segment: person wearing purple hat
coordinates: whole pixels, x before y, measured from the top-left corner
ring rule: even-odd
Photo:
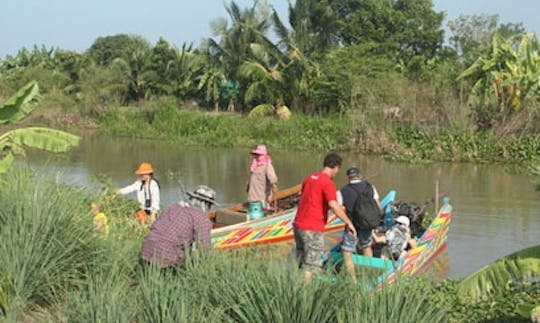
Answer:
[[[270,157],[267,152],[266,146],[261,144],[251,151],[252,159],[250,167],[250,176],[247,188],[248,202],[261,202],[264,208],[273,202],[274,197],[278,190],[278,179]]]

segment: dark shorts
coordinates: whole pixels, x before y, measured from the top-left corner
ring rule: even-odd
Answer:
[[[357,236],[352,235],[347,229],[344,233],[341,248],[343,251],[352,252],[356,252],[356,246],[358,241],[361,248],[369,247],[372,243],[372,229],[367,230],[357,230]]]
[[[294,227],[294,233],[296,248],[297,258],[300,264],[300,269],[316,273],[320,272],[322,264],[322,260],[324,244],[324,236],[323,232],[304,230]]]

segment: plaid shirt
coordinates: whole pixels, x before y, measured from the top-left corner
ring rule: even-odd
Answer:
[[[198,248],[210,248],[210,233],[212,226],[211,222],[206,215],[200,209],[191,206],[185,207],[178,204],[174,204],[166,208],[153,224],[148,235],[143,241],[141,253],[141,258],[147,261],[155,261],[160,267],[177,266],[183,263],[185,247],[191,249],[192,244],[196,242]]]

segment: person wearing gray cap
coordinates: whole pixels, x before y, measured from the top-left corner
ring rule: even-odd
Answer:
[[[168,206],[152,225],[149,233],[143,242],[140,256],[142,264],[154,263],[161,268],[175,268],[182,265],[184,260],[184,250],[191,250],[193,246],[200,248],[209,248],[211,240],[210,233],[212,228],[212,224],[206,213],[215,203],[216,192],[209,187],[204,185],[200,185],[192,192],[188,192],[188,202],[182,202],[173,204]]]
[[[342,242],[341,249],[347,269],[353,278],[356,279],[352,257],[352,253],[356,252],[356,247],[359,241],[364,256],[373,257],[373,252],[371,246],[373,242],[372,235],[373,225],[368,222],[365,214],[359,214],[359,205],[362,204],[366,212],[370,210],[375,219],[379,221],[382,214],[380,207],[379,195],[375,187],[366,180],[362,180],[360,176],[360,170],[356,167],[350,167],[346,172],[348,179],[348,183],[339,192],[347,215],[354,225],[358,235],[353,235],[347,230],[344,231]]]

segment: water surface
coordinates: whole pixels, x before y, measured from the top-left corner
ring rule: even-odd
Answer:
[[[440,266],[448,277],[463,277],[477,270],[495,259],[526,247],[540,244],[540,192],[535,191],[531,177],[505,173],[502,165],[448,163],[414,164],[391,162],[376,156],[365,156],[354,153],[342,153],[344,166],[335,182],[340,187],[346,183],[345,171],[348,166],[358,166],[383,196],[390,189],[398,190],[397,200],[420,202],[435,195],[436,183],[439,182],[439,190],[450,195],[454,211],[449,233],[448,245],[446,254],[435,265]],[[141,161],[152,162],[161,187],[163,205],[178,201],[183,190],[189,190],[200,184],[208,185],[217,191],[218,201],[224,205],[236,203],[246,198],[245,188],[249,174],[250,155],[248,149],[238,148],[191,147],[181,146],[170,142],[127,139],[117,139],[89,136],[82,139],[81,145],[66,155],[58,156],[31,150],[26,159],[34,167],[54,172],[59,171],[67,182],[98,189],[93,178],[103,175],[111,179],[114,186],[119,187],[132,183],[137,177],[133,172]],[[283,188],[299,184],[308,173],[321,169],[325,152],[309,152],[276,150],[269,146],[269,152],[279,178],[279,186]],[[336,232],[327,238],[333,242],[340,237]]]

